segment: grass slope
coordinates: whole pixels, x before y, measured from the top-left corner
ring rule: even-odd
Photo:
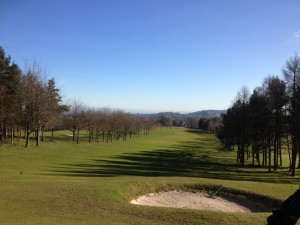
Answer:
[[[67,131],[57,133],[54,142],[46,141],[38,147],[31,146],[25,150],[22,143],[17,143],[0,147],[0,224],[89,224],[148,224],[200,224],[204,225],[213,224],[231,225],[236,224],[264,224],[269,213],[227,213],[182,209],[161,208],[132,205],[127,202],[138,196],[150,192],[178,188],[184,189],[194,187],[215,187],[222,184],[231,191],[237,190],[271,197],[275,199],[284,199],[294,192],[298,187],[299,177],[292,178],[287,175],[286,169],[273,173],[267,173],[265,169],[237,168],[235,161],[235,152],[219,152],[219,144],[214,136],[183,128],[156,128],[151,131],[150,135],[133,138],[126,141],[117,141],[110,143],[88,143],[85,139],[79,144],[72,143]]]

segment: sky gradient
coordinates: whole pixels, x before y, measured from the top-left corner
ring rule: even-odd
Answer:
[[[53,0],[49,1],[37,0],[0,0],[0,44],[19,66],[24,69],[25,62],[37,62],[49,78],[54,77],[65,100],[75,98],[80,99],[89,106],[118,108],[133,112],[157,112],[161,111],[190,112],[206,109],[227,109],[241,87],[245,85],[252,91],[256,86],[260,86],[264,78],[271,74],[281,76],[281,70],[286,61],[295,53],[300,54],[300,0],[253,0],[249,1],[235,0],[91,0]]]

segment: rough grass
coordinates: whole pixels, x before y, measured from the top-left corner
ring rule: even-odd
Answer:
[[[224,152],[220,151],[218,142],[213,135],[203,134],[184,128],[156,128],[151,131],[150,135],[133,138],[126,141],[117,141],[110,143],[88,143],[83,134],[80,145],[73,143],[68,131],[57,132],[52,143],[49,138],[38,147],[31,146],[25,149],[22,142],[0,147],[0,224],[131,224],[204,224],[222,224],[226,225],[239,224],[264,224],[270,213],[227,213],[182,209],[172,209],[132,205],[127,202],[140,195],[159,190],[184,189],[202,187],[209,187],[213,189],[223,183],[224,190],[241,193],[245,192],[250,196],[261,196],[257,199],[264,202],[266,197],[276,200],[270,201],[271,207],[278,207],[278,201],[286,198],[298,188],[299,177],[291,178],[285,168],[269,174],[265,168],[240,168],[236,166],[235,157],[235,152]]]

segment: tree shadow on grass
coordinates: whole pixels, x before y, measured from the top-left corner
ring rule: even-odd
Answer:
[[[109,160],[94,160],[89,164],[81,164],[63,165],[66,170],[56,171],[57,172],[65,172],[70,175],[70,174],[82,176],[118,176],[122,175],[141,176],[193,176],[201,170],[212,169],[217,166],[222,166],[215,163],[211,163],[203,161],[200,165],[198,158],[197,160],[192,152],[168,150],[157,150],[155,151],[142,151],[136,154],[125,154],[113,157]]]
[[[279,183],[292,183],[297,181],[282,173],[268,173],[265,169],[242,168],[238,167],[234,161],[224,153],[219,153],[211,154],[208,150],[202,149],[198,142],[186,142],[179,146],[174,146],[169,149],[153,150],[146,150],[135,153],[126,153],[106,159],[92,159],[88,164],[69,164],[59,165],[58,167],[52,168],[52,172],[59,175],[90,177],[105,177],[128,176],[161,177],[165,176],[182,177],[191,177],[233,180],[255,181]]]

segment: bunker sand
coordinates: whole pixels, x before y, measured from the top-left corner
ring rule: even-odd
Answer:
[[[184,208],[215,211],[228,212],[264,212],[266,211],[263,206],[249,201],[240,197],[235,197],[225,198],[217,196],[210,196],[209,194],[202,192],[195,192],[171,191],[167,191],[169,192],[150,193],[146,195],[138,197],[130,202],[130,203],[138,205],[144,205],[161,207]]]

